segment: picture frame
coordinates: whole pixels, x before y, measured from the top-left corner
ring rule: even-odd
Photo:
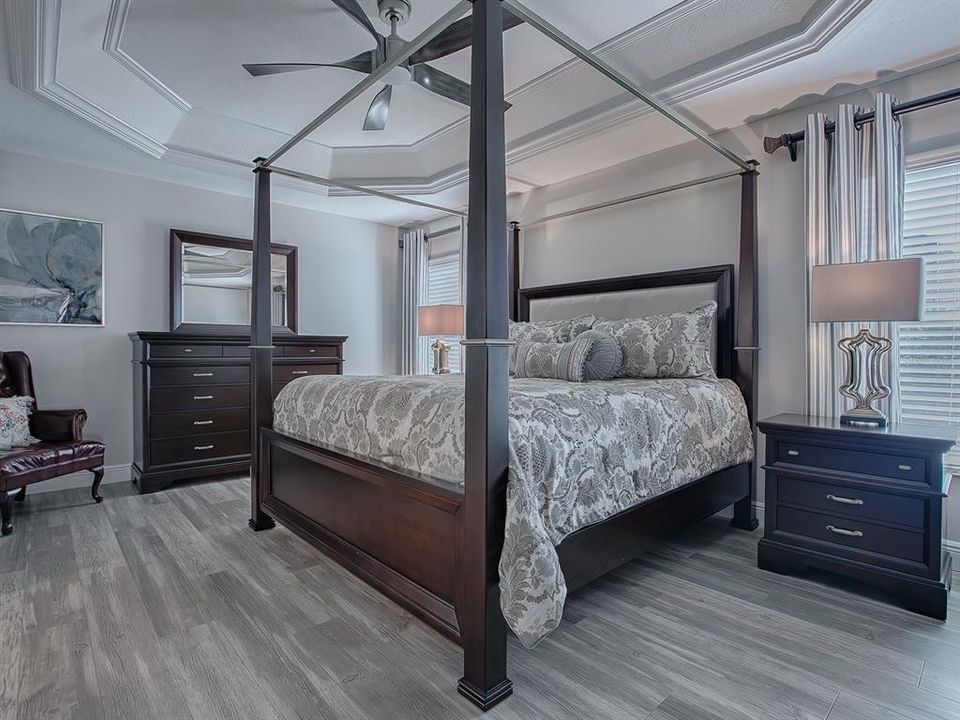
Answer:
[[[68,326],[73,327],[105,327],[103,225],[100,221],[5,208],[0,208],[0,325]]]

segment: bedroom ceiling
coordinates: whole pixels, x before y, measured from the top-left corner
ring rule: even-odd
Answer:
[[[243,62],[336,62],[371,48],[370,36],[327,0],[3,0],[11,83],[67,113],[80,125],[92,126],[149,163],[192,167],[198,177],[222,175],[250,180],[243,170],[252,157],[270,152],[363,78],[356,72],[332,68],[253,78],[240,67]],[[824,92],[838,82],[884,70],[901,71],[960,53],[955,0],[526,0],[526,4],[641,84],[695,113],[706,129],[732,127],[810,92]],[[513,105],[506,115],[512,192],[557,182],[681,142],[688,138],[529,26],[521,25],[504,34],[507,98]],[[396,87],[386,130],[362,132],[363,115],[379,86],[358,99],[284,159],[283,165],[436,202],[460,204],[466,169],[467,108],[414,85]],[[59,140],[30,129],[31,107],[7,84],[0,86],[0,100],[10,109],[0,130],[0,146],[48,155]],[[410,218],[393,205],[340,197],[324,199],[324,209],[393,222]],[[413,14],[399,33],[409,40],[454,5],[454,0],[412,0]],[[469,48],[431,63],[442,70],[469,81]],[[388,35],[376,12],[376,0],[359,0],[377,29]],[[73,143],[70,151],[81,162],[83,151]],[[308,189],[314,197],[327,194],[322,188]]]

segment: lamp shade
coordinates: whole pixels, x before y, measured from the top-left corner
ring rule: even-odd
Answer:
[[[923,262],[921,258],[814,266],[812,276],[811,299],[811,320],[815,322],[877,322],[916,321],[921,319],[923,295]]]
[[[464,323],[463,316],[463,305],[441,305],[419,306],[418,311],[418,335],[423,336],[447,336],[451,335],[458,336],[463,334]]]

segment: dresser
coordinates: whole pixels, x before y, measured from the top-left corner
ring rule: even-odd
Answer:
[[[132,479],[142,493],[160,490],[179,480],[248,471],[250,458],[251,434],[249,335],[203,335],[178,332],[131,332],[134,393],[134,457]],[[273,392],[275,396],[290,380],[309,375],[342,374],[344,336],[285,335],[274,337]]]
[[[885,428],[841,425],[838,420],[797,415],[780,415],[758,422],[758,427],[766,436],[765,526],[758,552],[759,568],[785,573],[809,567],[835,572],[882,588],[911,610],[945,620],[951,579],[951,555],[942,548],[943,505],[949,489],[949,477],[943,474],[943,455],[956,441],[958,428],[947,424],[921,425],[893,424]]]

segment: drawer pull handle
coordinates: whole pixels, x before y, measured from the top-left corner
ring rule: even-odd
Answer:
[[[826,529],[831,532],[837,534],[850,537],[863,537],[863,532],[858,530],[850,530],[836,527],[832,525],[827,525]]]
[[[308,352],[312,354],[316,352],[316,350],[314,349],[309,349]]]
[[[210,372],[206,372],[202,373],[192,373],[193,377],[213,377],[214,373]]]
[[[199,451],[210,450],[214,448],[214,445],[210,444],[208,445],[194,446],[194,450]]]
[[[849,498],[841,496],[837,496],[832,494],[829,494],[826,496],[828,500],[838,503],[850,505],[857,505],[859,506],[864,505],[864,500],[857,498]]]
[[[800,454],[798,450],[788,450],[787,453],[788,456],[796,457]]]
[[[913,466],[908,464],[898,464],[898,469],[905,471],[911,471],[913,468]]]
[[[212,420],[205,420],[203,421],[193,421],[193,425],[198,426],[212,425],[215,422]]]
[[[307,375],[309,371],[305,370],[300,370],[296,371],[291,371],[292,376],[293,375]]]
[[[183,351],[185,353],[191,353],[194,351],[190,348],[184,348]]]
[[[195,400],[212,400],[214,396],[212,395],[194,395],[193,398]]]

